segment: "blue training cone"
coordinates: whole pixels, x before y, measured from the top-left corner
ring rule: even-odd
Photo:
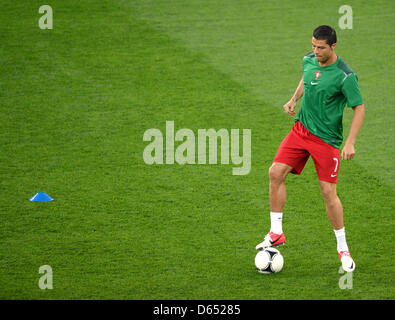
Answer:
[[[39,192],[31,198],[29,200],[33,202],[44,202],[51,201],[54,199],[44,192]]]

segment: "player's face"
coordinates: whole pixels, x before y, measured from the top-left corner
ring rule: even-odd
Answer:
[[[334,48],[336,47],[336,43],[331,46],[326,43],[326,40],[318,40],[313,37],[312,40],[312,48],[318,62],[325,64],[332,56],[334,53]]]

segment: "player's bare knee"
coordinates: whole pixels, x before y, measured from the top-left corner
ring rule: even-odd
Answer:
[[[274,183],[280,183],[284,181],[287,173],[286,172],[285,168],[284,168],[276,163],[273,163],[271,167],[269,169],[269,177],[271,182]]]
[[[338,196],[337,198],[336,188],[334,186],[325,184],[327,185],[321,185],[321,192],[322,196],[326,203],[330,205],[332,203],[336,201],[337,201]]]

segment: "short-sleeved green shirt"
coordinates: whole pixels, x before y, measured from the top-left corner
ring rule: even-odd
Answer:
[[[309,53],[303,59],[303,69],[304,91],[302,104],[295,121],[299,121],[313,134],[319,137],[327,143],[339,149],[343,139],[343,128],[342,124],[343,112],[346,104],[350,107],[354,107],[363,104],[362,96],[359,88],[357,76],[353,70],[339,57],[332,65],[321,67],[313,53]]]

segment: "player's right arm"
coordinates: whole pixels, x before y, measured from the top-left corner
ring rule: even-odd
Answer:
[[[296,103],[303,95],[304,91],[304,86],[303,75],[294,94],[290,100],[283,106],[285,112],[292,116],[294,116],[295,115],[295,111]]]

